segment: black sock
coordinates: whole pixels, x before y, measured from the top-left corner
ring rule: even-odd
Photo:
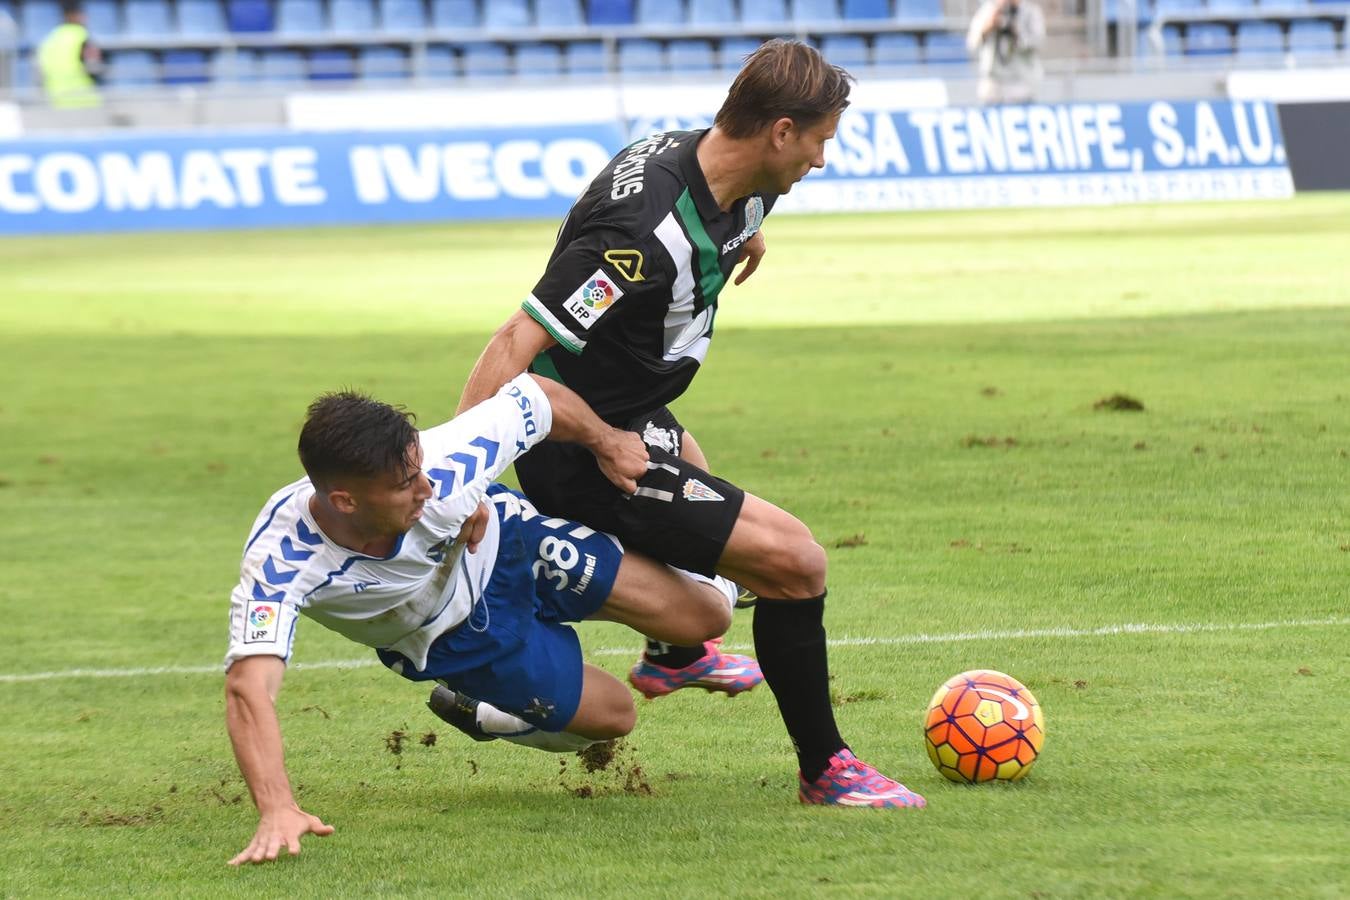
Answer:
[[[707,654],[704,645],[689,647],[670,644],[648,638],[645,656],[648,661],[666,668],[673,669],[683,668],[703,658]]]
[[[808,782],[816,780],[828,765],[830,756],[847,747],[839,734],[830,701],[827,655],[823,617],[825,594],[803,601],[783,600],[760,597],[755,608],[753,631],[757,659],[779,706],[780,712],[797,753],[802,775]]]

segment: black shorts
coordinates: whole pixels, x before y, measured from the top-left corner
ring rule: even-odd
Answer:
[[[625,428],[642,435],[650,456],[648,474],[639,480],[637,493],[629,498],[604,476],[590,451],[578,444],[544,441],[514,463],[522,490],[537,508],[548,515],[568,518],[617,536],[625,545],[662,562],[712,577],[744,503],[745,491],[678,457],[684,429],[665,407],[626,423]]]

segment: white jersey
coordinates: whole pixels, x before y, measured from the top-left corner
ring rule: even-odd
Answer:
[[[290,656],[297,619],[301,613],[360,644],[400,652],[422,670],[431,641],[466,618],[493,574],[500,529],[495,509],[477,553],[465,553],[453,543],[466,519],[477,509],[489,486],[516,458],[545,438],[552,425],[552,410],[544,393],[530,376],[521,374],[492,397],[446,423],[419,433],[425,471],[434,489],[413,527],[399,538],[389,557],[369,557],[336,544],[321,531],[308,506],[315,489],[306,477],[274,493],[257,517],[244,550],[239,582],[231,596],[229,648],[225,660],[226,670],[238,658],[254,655]]]

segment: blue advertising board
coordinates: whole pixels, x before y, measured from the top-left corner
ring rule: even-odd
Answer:
[[[405,132],[211,134],[66,140],[23,140],[0,143],[0,234],[552,217],[560,215],[624,142],[625,127],[615,124]],[[1290,196],[1293,188],[1275,106],[1261,101],[1155,102],[848,111],[827,148],[825,168],[808,176],[777,208],[784,211],[868,210],[1086,204]],[[690,127],[704,123],[691,119],[661,125]]]

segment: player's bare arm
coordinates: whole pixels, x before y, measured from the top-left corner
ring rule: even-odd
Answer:
[[[251,842],[228,863],[237,865],[275,860],[284,847],[292,856],[299,854],[301,837],[306,834],[328,836],[335,829],[301,809],[295,801],[285,769],[282,737],[274,703],[284,676],[285,662],[278,656],[260,655],[235,660],[226,675],[226,721],[236,760],[259,813],[259,823]]]
[[[532,375],[550,402],[553,419],[550,439],[584,445],[594,454],[601,470],[616,487],[629,495],[637,490],[637,480],[647,472],[648,451],[640,436],[633,432],[617,429],[603,422],[579,396],[562,384],[540,376]]]
[[[555,339],[537,322],[522,310],[517,310],[495,333],[481,354],[464,387],[457,410],[457,414],[493,396],[505,383],[526,370],[530,363],[539,353],[555,344]]]
[[[734,285],[740,285],[750,277],[757,269],[767,249],[764,233],[762,229],[742,246],[742,250],[738,264],[744,263],[744,266],[734,280]]]

